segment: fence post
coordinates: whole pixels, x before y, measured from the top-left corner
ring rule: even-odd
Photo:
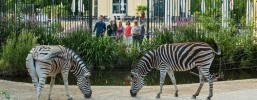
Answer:
[[[149,17],[150,19],[149,14],[149,0],[147,0],[147,39],[149,43]]]
[[[92,5],[91,7],[92,3],[92,0],[89,0],[88,2],[89,12],[88,18],[89,16],[88,20],[89,18],[89,31],[92,32]]]

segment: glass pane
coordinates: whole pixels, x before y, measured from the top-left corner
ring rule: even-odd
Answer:
[[[113,0],[113,3],[119,3],[119,0]]]
[[[119,6],[117,5],[113,5],[113,13],[119,13]]]

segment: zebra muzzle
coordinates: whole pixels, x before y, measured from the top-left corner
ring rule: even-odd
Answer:
[[[85,98],[90,98],[92,94],[92,90],[91,89],[89,93],[84,95]]]
[[[133,93],[131,89],[130,92],[130,93],[132,97],[134,97],[138,94],[137,93]]]

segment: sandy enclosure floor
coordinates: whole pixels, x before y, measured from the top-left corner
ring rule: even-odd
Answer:
[[[214,82],[214,95],[212,100],[242,100],[242,98],[236,96],[244,95],[243,98],[245,100],[256,100],[257,96],[257,79],[248,79],[246,80],[240,80],[228,81]],[[131,98],[129,91],[131,86],[92,86],[92,90],[93,92],[91,100],[132,100],[136,99],[151,100],[156,99],[155,96],[159,90],[159,86],[144,86],[135,98]],[[15,82],[3,80],[0,80],[0,90],[7,90],[10,94],[12,100],[34,100],[36,99],[33,85],[30,83]],[[165,85],[163,89],[163,93],[161,95],[161,100],[165,100],[169,99],[176,100],[191,100],[191,95],[195,92],[199,85],[200,84],[196,83],[192,84],[181,84],[177,85],[179,90],[179,97],[177,98],[174,97],[174,85]],[[52,98],[54,100],[67,100],[67,96],[65,94],[65,90],[64,85],[56,85],[53,87]],[[82,94],[76,85],[69,86],[70,92],[74,100],[85,100]],[[209,86],[206,82],[197,100],[204,100],[208,95]],[[43,89],[41,96],[41,100],[47,100],[48,94],[49,86],[47,83]],[[0,96],[0,100],[4,100],[4,96]]]

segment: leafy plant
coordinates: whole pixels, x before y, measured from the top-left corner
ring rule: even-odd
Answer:
[[[22,71],[26,70],[25,66],[25,62],[24,64],[27,55],[31,49],[32,47],[36,45],[37,38],[31,33],[23,30],[19,35],[17,38],[15,33],[12,33],[12,35],[8,37],[7,41],[5,45],[3,45],[3,47],[2,62],[4,66],[1,66],[3,70],[4,69],[15,70]]]
[[[147,6],[142,5],[138,5],[136,9],[136,15],[140,16],[140,14],[143,18],[145,15],[145,11],[147,10]]]
[[[67,47],[72,49],[76,52],[81,56],[82,56],[86,63],[90,65],[90,66],[94,66],[98,68],[103,69],[108,66],[112,66],[117,55],[116,48],[115,48],[117,44],[114,40],[107,38],[109,37],[100,38],[98,39],[94,37],[89,33],[83,30],[79,30],[79,31],[71,33],[67,33],[67,37],[60,40],[62,41],[61,43]]]
[[[10,99],[10,93],[6,90],[1,90],[0,93],[0,95],[4,95],[6,99],[10,100],[8,99]]]

